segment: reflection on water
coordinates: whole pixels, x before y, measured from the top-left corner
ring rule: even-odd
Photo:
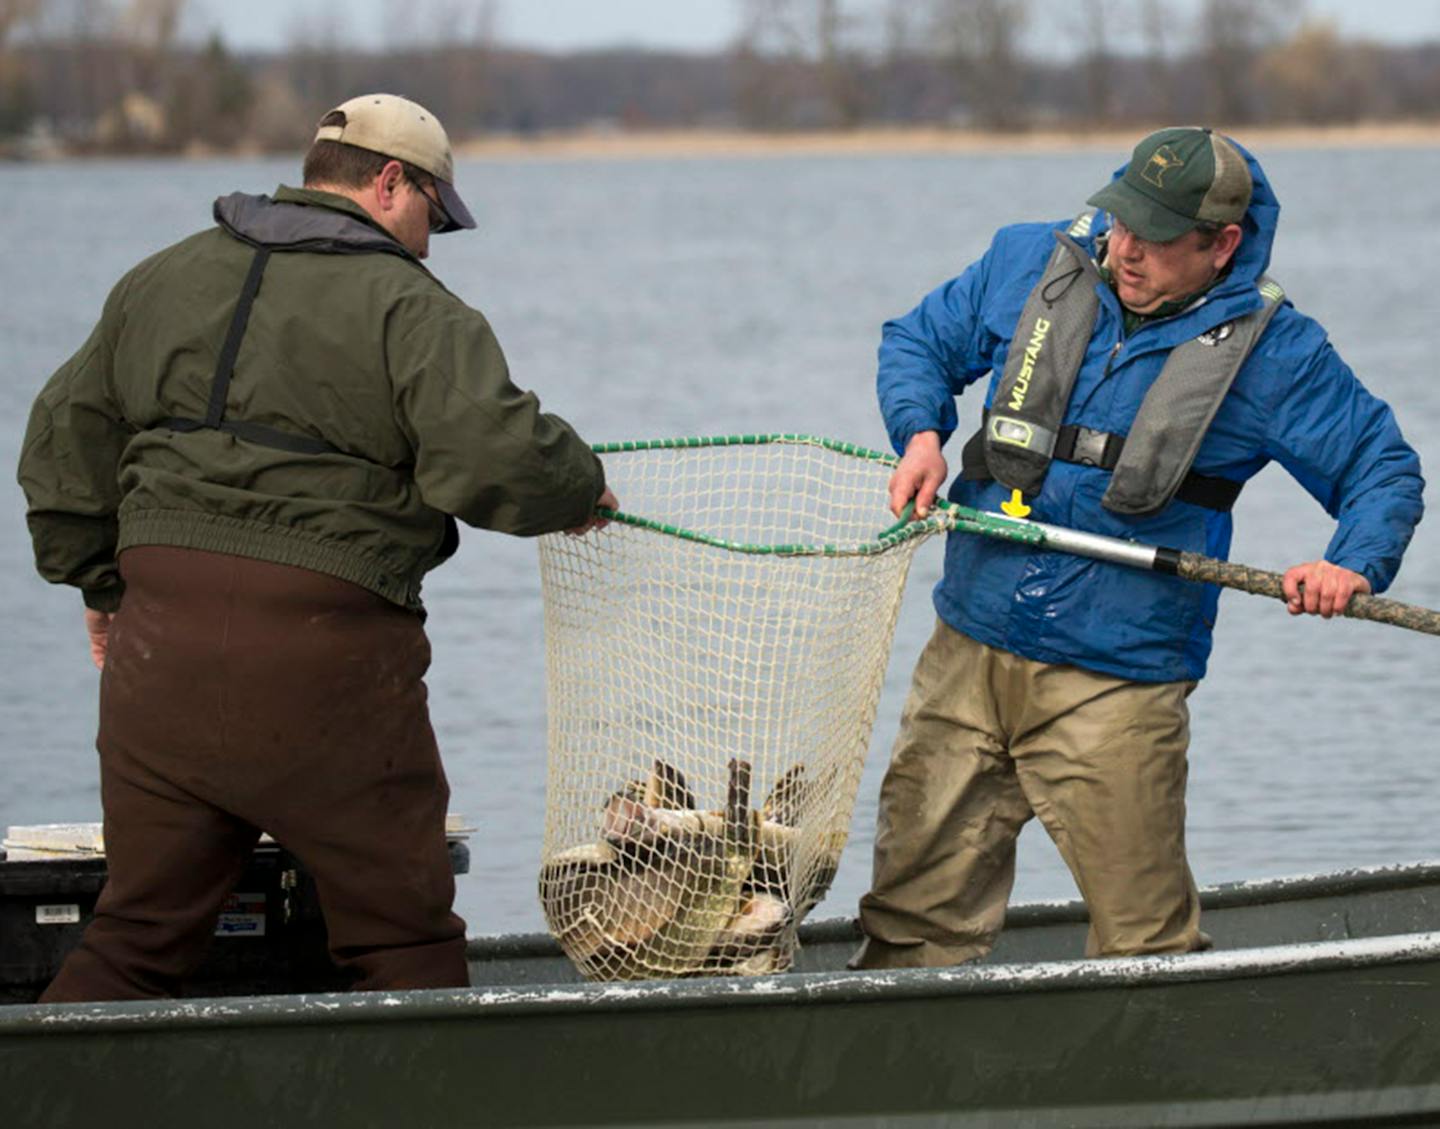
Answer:
[[[458,173],[481,230],[437,240],[431,265],[448,286],[491,317],[517,377],[594,441],[750,431],[806,431],[884,448],[871,385],[879,325],[981,253],[998,223],[1070,215],[1126,152],[1057,155],[468,163]],[[1278,603],[1227,593],[1209,678],[1193,698],[1190,852],[1200,882],[1440,856],[1432,798],[1440,787],[1436,641],[1374,624],[1291,621]],[[460,908],[476,933],[542,928],[536,885],[544,809],[545,715],[541,615],[534,545],[471,530],[458,556],[429,582],[432,706],[458,809],[476,823],[472,874],[460,882]],[[1427,465],[1440,449],[1440,393],[1434,373],[1440,338],[1433,299],[1415,269],[1440,253],[1432,212],[1440,151],[1278,151],[1266,162],[1284,207],[1273,272],[1301,308],[1318,317],[1371,390],[1391,401]],[[87,335],[110,284],[136,260],[207,222],[211,199],[230,190],[270,191],[298,162],[131,162],[0,169],[9,206],[0,302],[0,456],[13,468],[29,403],[41,382]],[[77,594],[45,587],[32,573],[18,489],[4,498],[0,719],[5,785],[0,791],[0,824],[99,819],[93,745],[95,673],[88,667]],[[940,545],[923,546],[911,575],[847,853],[821,916],[851,914],[868,878],[875,797],[912,664],[932,625],[927,595],[941,565]],[[1234,558],[1275,569],[1322,554],[1329,519],[1280,469],[1251,484],[1238,505]],[[1022,839],[1017,898],[1069,897],[1073,890],[1059,858],[1034,824]],[[1392,596],[1440,606],[1440,529],[1422,525]],[[968,427],[979,398],[961,407]]]

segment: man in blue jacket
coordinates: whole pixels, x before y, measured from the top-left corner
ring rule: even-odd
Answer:
[[[1231,507],[1244,482],[1276,459],[1339,521],[1324,558],[1289,568],[1284,583],[1292,614],[1337,615],[1355,593],[1381,592],[1391,583],[1422,510],[1420,465],[1386,405],[1368,393],[1329,344],[1320,326],[1294,309],[1265,276],[1280,207],[1258,163],[1231,141],[1203,128],[1171,128],[1142,139],[1125,169],[1088,201],[1099,210],[1070,223],[1017,225],[1001,229],[983,258],[883,329],[878,382],[882,411],[901,462],[890,483],[891,507],[926,514],[949,470],[940,449],[957,425],[955,396],[990,375],[983,427],[966,445],[952,500],[978,509],[1029,507],[1034,519],[1224,558],[1231,540]],[[1189,694],[1205,672],[1219,589],[1054,552],[956,533],[949,538],[944,576],[935,591],[937,627],[919,662],[880,799],[872,889],[860,900],[865,942],[852,964],[865,968],[949,965],[987,954],[1002,926],[1014,874],[1015,841],[1025,821],[1037,814],[1068,864],[1091,913],[1087,955],[1181,952],[1206,947],[1183,839]]]

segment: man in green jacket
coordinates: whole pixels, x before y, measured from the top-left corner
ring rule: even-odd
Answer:
[[[118,282],[90,339],[47,383],[32,411],[18,471],[40,574],[82,589],[93,660],[102,668],[99,745],[109,878],[86,934],[42,999],[46,1002],[172,996],[201,960],[221,907],[264,830],[296,854],[316,878],[333,956],[362,989],[461,986],[468,981],[444,829],[448,791],[426,706],[421,578],[456,550],[457,522],[524,536],[590,527],[597,504],[616,505],[598,460],[573,430],[514,385],[487,320],[450,293],[422,266],[431,234],[475,227],[455,188],[451,150],[443,127],[424,107],[391,95],[363,95],[326,114],[304,164],[304,189],[280,188],[273,198],[235,194],[215,202],[216,225],[146,259]]]

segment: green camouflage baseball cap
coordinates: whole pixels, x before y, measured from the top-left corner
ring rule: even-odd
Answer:
[[[1137,144],[1125,172],[1089,198],[1088,203],[1111,213],[1140,238],[1155,242],[1169,242],[1205,222],[1223,225],[1241,222],[1250,202],[1252,181],[1245,159],[1231,142],[1206,127],[1172,127],[1151,134]]]

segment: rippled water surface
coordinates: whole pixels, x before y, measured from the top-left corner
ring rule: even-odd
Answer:
[[[439,240],[431,266],[452,289],[491,318],[517,378],[593,441],[668,435],[800,430],[884,448],[872,390],[878,327],[981,252],[999,223],[1074,214],[1125,153],[1099,151],[1046,155],[462,163],[458,178],[482,229]],[[1189,847],[1201,883],[1440,856],[1435,797],[1440,791],[1438,641],[1374,624],[1291,621],[1278,603],[1227,593],[1209,677],[1193,698]],[[542,929],[535,884],[544,814],[545,728],[542,621],[534,544],[469,531],[458,556],[426,585],[435,661],[428,684],[458,810],[475,822],[472,874],[460,881],[459,907],[475,933]],[[1440,242],[1433,214],[1440,150],[1274,152],[1266,162],[1284,208],[1273,269],[1299,307],[1317,317],[1371,389],[1391,402],[1428,469],[1440,463],[1440,309],[1429,276]],[[85,339],[111,283],[139,258],[207,223],[211,199],[230,190],[265,191],[296,176],[292,162],[137,162],[0,168],[6,253],[0,263],[0,457],[14,468],[29,404],[45,377]],[[0,543],[0,825],[100,819],[93,742],[96,674],[88,665],[78,594],[45,586],[33,573],[13,469],[3,496]],[[875,799],[912,663],[933,622],[927,594],[941,567],[940,545],[923,546],[911,575],[848,847],[833,891],[816,916],[850,914],[867,883]],[[1238,506],[1234,558],[1274,570],[1321,554],[1330,534],[1328,518],[1283,471],[1272,467],[1249,487]],[[1074,889],[1054,850],[1034,823],[1022,839],[1017,899],[1070,897]],[[1440,607],[1440,520],[1422,526],[1391,596]]]

